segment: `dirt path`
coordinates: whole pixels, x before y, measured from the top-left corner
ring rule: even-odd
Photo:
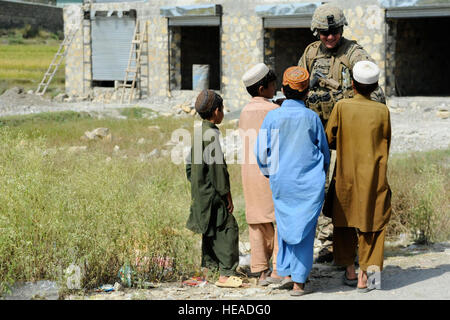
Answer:
[[[385,257],[385,265],[381,278],[381,290],[374,290],[368,293],[362,294],[353,289],[342,284],[342,269],[333,266],[322,264],[314,264],[307,287],[314,292],[301,297],[291,297],[286,290],[278,290],[274,284],[269,287],[262,287],[251,283],[248,288],[219,288],[212,284],[208,283],[200,287],[184,286],[180,283],[162,283],[157,288],[147,289],[127,289],[106,293],[91,292],[83,296],[77,295],[70,295],[65,299],[74,300],[82,299],[91,300],[196,300],[335,300],[347,299],[354,300],[386,300],[411,299],[415,300],[432,299],[450,299],[450,293],[448,289],[450,285],[450,241],[429,246],[419,246],[413,245],[406,248],[387,249]]]

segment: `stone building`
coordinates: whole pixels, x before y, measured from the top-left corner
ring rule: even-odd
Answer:
[[[291,65],[296,65],[306,46],[315,40],[309,28],[313,12],[322,2],[279,0],[218,0],[213,2],[202,0],[161,0],[138,2],[109,2],[112,0],[98,0],[93,3],[81,5],[69,5],[64,8],[65,33],[78,29],[66,59],[66,92],[73,96],[102,96],[118,97],[115,87],[124,81],[133,35],[134,25],[139,22],[140,29],[147,28],[148,40],[143,47],[142,59],[137,85],[138,97],[149,101],[170,104],[174,101],[192,101],[196,94],[193,81],[193,68],[197,65],[208,65],[208,87],[222,94],[227,109],[237,110],[245,105],[249,97],[241,81],[242,76],[246,69],[259,62],[264,62],[271,66],[280,78],[285,68]],[[343,9],[349,24],[344,29],[344,37],[358,41],[370,54],[382,70],[380,84],[389,96],[412,96],[417,95],[448,96],[450,92],[447,75],[450,70],[448,42],[441,38],[439,34],[450,23],[450,4],[448,0],[338,0],[332,1]]]

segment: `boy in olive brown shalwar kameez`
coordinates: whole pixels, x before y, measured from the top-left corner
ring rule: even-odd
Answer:
[[[196,233],[202,233],[202,267],[214,269],[219,269],[220,277],[216,285],[236,287],[242,285],[242,280],[233,276],[239,262],[238,239],[238,225],[233,215],[233,204],[230,189],[229,176],[223,153],[220,146],[219,139],[220,132],[216,125],[221,123],[223,119],[223,99],[212,90],[203,90],[196,99],[195,108],[203,120],[201,130],[194,128],[194,139],[191,150],[190,159],[186,166],[187,177],[191,184],[191,192],[192,200],[190,212],[186,227]]]
[[[370,100],[370,93],[378,87],[379,68],[374,63],[367,61],[362,61],[355,64],[353,71],[353,86],[356,94],[354,98],[341,100],[334,107],[327,124],[326,133],[331,148],[336,148],[337,155],[334,196],[331,207],[331,214],[334,226],[333,249],[336,264],[346,266],[346,271],[344,275],[344,283],[358,287],[358,292],[366,292],[375,287],[368,285],[368,271],[373,268],[376,272],[381,272],[383,265],[385,230],[391,214],[391,193],[387,178],[387,166],[391,136],[391,131],[389,110],[386,105]],[[354,263],[357,247],[359,259],[360,271],[357,278]]]

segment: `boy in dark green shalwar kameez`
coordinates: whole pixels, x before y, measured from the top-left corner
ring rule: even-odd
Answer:
[[[234,277],[229,277],[234,275],[239,262],[238,239],[238,225],[233,215],[233,204],[230,189],[229,176],[223,153],[220,146],[219,139],[220,132],[216,125],[221,123],[224,116],[222,98],[212,90],[203,90],[197,98],[195,105],[196,110],[203,120],[201,130],[194,129],[194,139],[191,150],[190,159],[186,166],[187,177],[191,184],[191,193],[192,199],[189,217],[186,226],[191,231],[202,234],[202,267],[213,269],[219,269],[220,276],[216,286],[235,286],[241,279]]]

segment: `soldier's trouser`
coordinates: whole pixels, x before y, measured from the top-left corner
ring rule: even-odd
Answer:
[[[322,253],[332,252],[333,248],[332,244],[333,238],[333,228],[332,219],[328,217],[321,213],[318,220],[318,225],[316,233],[316,237],[319,243],[319,255]],[[335,164],[336,160],[336,151],[331,149],[330,162],[330,167],[327,172],[326,179],[326,184],[325,188],[326,192],[332,192],[328,190],[330,185],[331,179],[334,173]]]
[[[269,261],[272,256],[272,261],[273,271],[276,272],[276,257],[278,250],[278,244],[276,228],[273,223],[262,223],[260,224],[249,224],[249,237],[251,252],[251,272],[254,273],[264,271],[269,269]]]
[[[215,270],[218,268],[221,276],[230,276],[235,274],[235,271],[239,263],[239,242],[238,238],[239,236],[238,225],[233,215],[229,213],[227,220],[220,228],[216,228],[214,236],[209,237],[204,235],[202,237],[202,267],[204,267]]]
[[[317,235],[316,236],[320,244],[320,251],[326,249],[330,252],[334,249],[332,244],[333,238],[333,228],[332,219],[325,216],[321,213],[318,219]]]
[[[338,227],[334,227],[333,244],[333,251],[335,263],[342,266],[349,266],[354,263],[356,256],[356,252],[358,252],[360,269],[366,272],[369,266],[378,266],[380,272],[383,268],[385,233],[385,229],[375,232],[360,232],[357,228]]]

